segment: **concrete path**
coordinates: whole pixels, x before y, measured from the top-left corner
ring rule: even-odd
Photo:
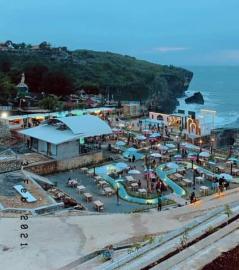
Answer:
[[[219,197],[214,195],[206,198],[202,201],[194,205],[190,205],[160,212],[153,211],[148,213],[136,214],[115,214],[80,216],[59,216],[33,217],[26,221],[29,227],[26,231],[30,236],[26,239],[21,239],[19,234],[23,232],[20,227],[23,222],[18,218],[0,218],[0,259],[2,268],[6,270],[21,270],[25,269],[27,264],[29,269],[34,270],[43,269],[50,270],[54,270],[64,266],[95,250],[100,249],[109,244],[114,244],[133,237],[141,236],[146,234],[163,233],[181,227],[196,217],[201,215],[209,209],[224,205],[228,203],[237,202],[239,189],[227,191],[224,196]],[[21,242],[27,242],[29,247],[23,248],[19,247]]]
[[[182,206],[183,206],[188,203],[190,202],[186,200],[179,196],[174,193],[170,193],[170,194],[165,196],[167,199],[175,201],[176,203]]]
[[[239,221],[237,220],[220,230],[211,235],[179,253],[171,258],[154,267],[153,270],[171,270],[169,269],[178,270],[182,270],[195,269],[195,270],[203,268],[204,266],[212,261],[216,258],[221,255],[222,252],[225,252],[230,250],[237,246],[239,242]]]

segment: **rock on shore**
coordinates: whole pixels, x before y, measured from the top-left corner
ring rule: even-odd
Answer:
[[[197,104],[202,104],[203,106],[204,102],[204,99],[202,94],[200,93],[202,92],[197,92],[193,94],[194,95],[185,99],[185,103],[190,104],[194,103]]]

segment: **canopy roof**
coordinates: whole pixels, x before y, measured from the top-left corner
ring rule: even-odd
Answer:
[[[83,115],[81,116],[74,116],[58,118],[55,120],[63,124],[68,128],[61,130],[57,126],[51,125],[49,121],[47,121],[43,124],[36,127],[30,128],[18,132],[26,136],[34,138],[54,144],[60,144],[69,141],[75,140],[81,138],[105,135],[113,133],[108,124],[99,118],[95,116],[89,115]]]

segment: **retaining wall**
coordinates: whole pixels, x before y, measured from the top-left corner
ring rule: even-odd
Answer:
[[[1,160],[0,165],[0,173],[8,172],[18,170],[21,168],[21,162],[23,161],[19,160],[5,160],[7,161]]]
[[[77,157],[69,159],[63,160],[53,160],[42,162],[38,164],[30,165],[24,167],[24,169],[32,171],[32,172],[40,175],[44,175],[51,174],[56,172],[69,170],[74,169],[81,167],[88,166],[99,163],[104,160],[103,154],[101,151],[97,152],[81,155]]]

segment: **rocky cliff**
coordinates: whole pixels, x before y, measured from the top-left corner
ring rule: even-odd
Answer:
[[[183,95],[187,89],[193,75],[190,71],[172,66],[159,65],[140,60],[133,57],[107,52],[99,52],[84,50],[69,51],[65,48],[43,48],[35,50],[23,47],[6,51],[0,51],[0,78],[2,76],[11,83],[16,84],[19,80],[21,72],[25,72],[27,84],[33,92],[41,92],[43,91],[60,95],[64,95],[72,93],[83,88],[88,91],[94,93],[102,93],[105,97],[110,96],[117,100],[139,100],[144,101],[152,110],[167,112],[172,112],[177,104],[177,98]]]

